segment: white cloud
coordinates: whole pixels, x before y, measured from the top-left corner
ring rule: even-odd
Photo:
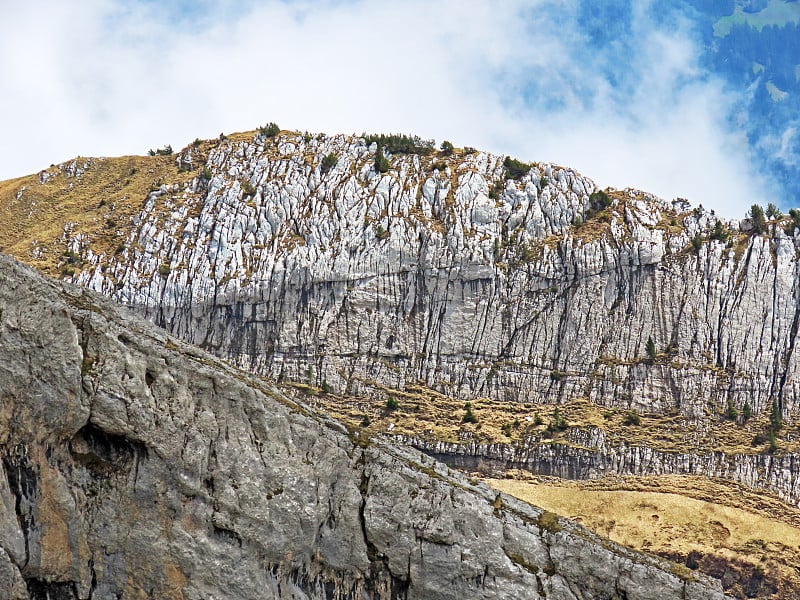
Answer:
[[[760,181],[749,170],[747,141],[729,130],[724,118],[732,103],[717,82],[704,79],[697,64],[697,50],[684,22],[675,31],[658,31],[640,9],[632,21],[639,44],[622,88],[611,86],[602,69],[619,57],[588,46],[573,24],[573,5],[546,1],[437,0],[374,3],[360,0],[289,3],[272,0],[243,8],[233,1],[216,5],[212,16],[207,4],[186,5],[205,12],[204,18],[164,10],[159,3],[133,3],[120,0],[83,0],[81,8],[42,1],[3,6],[4,22],[13,24],[0,39],[0,87],[5,109],[0,119],[6,139],[0,151],[0,179],[23,175],[77,155],[110,155],[140,153],[168,142],[177,148],[198,137],[209,137],[274,121],[285,127],[324,132],[403,131],[535,160],[551,160],[577,168],[604,185],[633,185],[666,197],[683,196],[734,217],[755,201],[761,201]]]

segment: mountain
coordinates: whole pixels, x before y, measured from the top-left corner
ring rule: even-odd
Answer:
[[[277,380],[282,394],[336,416],[353,434],[412,445],[455,466],[490,474],[521,472],[583,480],[635,475],[640,483],[678,475],[678,493],[720,499],[769,516],[785,528],[800,524],[797,426],[799,379],[794,349],[798,331],[798,218],[771,214],[727,222],[683,200],[665,201],[638,190],[604,190],[569,168],[434,144],[409,136],[326,136],[265,129],[196,142],[175,155],[78,159],[0,185],[0,247],[46,273],[77,283],[126,305],[181,338],[251,373]],[[772,543],[752,532],[765,545],[759,555],[747,546],[710,552],[706,571],[725,581],[728,592],[750,596],[780,589],[790,598],[797,584],[797,554],[787,536]],[[658,551],[695,568],[688,548],[667,545]],[[747,507],[755,492],[765,502]]]

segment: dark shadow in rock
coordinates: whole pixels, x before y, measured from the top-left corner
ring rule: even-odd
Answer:
[[[75,435],[70,442],[70,451],[75,460],[89,469],[98,473],[121,470],[130,467],[134,459],[147,458],[147,450],[144,444],[129,439],[123,436],[108,433],[91,423],[87,423]]]

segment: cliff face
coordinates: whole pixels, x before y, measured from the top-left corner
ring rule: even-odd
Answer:
[[[797,506],[800,502],[800,461],[796,453],[772,454],[733,453],[697,451],[687,452],[669,452],[642,445],[608,444],[601,432],[586,436],[582,430],[569,433],[567,443],[552,444],[529,438],[515,443],[446,442],[419,437],[393,436],[396,442],[412,446],[455,467],[473,472],[500,475],[507,469],[522,469],[538,474],[572,480],[598,479],[608,475],[630,475],[640,477],[667,475],[696,475],[730,481],[751,489],[769,490],[785,502]]]
[[[578,526],[478,485],[417,453],[379,442],[355,439],[337,423],[281,395],[276,389],[121,312],[105,299],[48,281],[4,257],[0,257],[0,389],[3,395],[0,416],[0,596],[6,598],[227,598],[567,598],[723,598],[708,582],[687,572],[681,579],[664,563],[601,541]]]
[[[252,372],[364,397],[421,385],[455,398],[561,405],[583,398],[604,409],[631,410],[672,420],[701,451],[679,451],[653,439],[630,444],[606,442],[596,424],[575,433],[592,443],[568,441],[573,448],[533,448],[542,438],[526,438],[503,452],[514,454],[512,462],[554,473],[701,473],[771,490],[792,503],[800,501],[796,441],[784,430],[779,434],[782,456],[758,456],[751,431],[718,453],[716,429],[727,411],[749,412],[763,423],[774,404],[788,423],[797,416],[800,368],[795,353],[799,319],[800,240],[789,220],[770,222],[764,235],[752,233],[750,222],[723,222],[681,200],[671,203],[631,190],[600,194],[593,183],[572,170],[548,164],[521,165],[480,151],[389,153],[388,171],[376,170],[376,144],[345,136],[328,137],[284,132],[271,139],[259,133],[195,143],[176,156],[147,159],[85,159],[53,167],[24,182],[12,182],[3,216],[22,213],[24,224],[3,237],[20,257],[130,306],[178,336]],[[91,220],[60,216],[80,189],[91,190]],[[130,191],[147,172],[156,178],[140,197]],[[564,450],[563,468],[543,463]],[[431,449],[440,441],[415,437],[418,447]],[[494,456],[476,440],[477,455]],[[34,228],[39,221],[53,225],[47,231]],[[451,447],[453,456],[473,451]]]
[[[254,372],[326,385],[335,391],[368,392],[375,381],[391,388],[421,382],[450,395],[562,403],[583,396],[601,405],[662,414],[679,413],[697,421],[724,410],[730,400],[740,412],[747,403],[756,415],[767,413],[775,399],[787,419],[797,413],[800,372],[794,350],[798,326],[798,242],[775,224],[770,235],[744,235],[733,222],[725,240],[709,240],[715,217],[636,192],[614,192],[607,208],[590,180],[555,165],[534,165],[529,173],[512,180],[500,157],[477,152],[446,157],[396,154],[386,174],[374,171],[375,148],[355,139],[282,134],[270,140],[262,136],[218,143],[202,156],[191,146],[176,161],[204,171],[180,184],[165,184],[150,193],[116,251],[97,254],[90,233],[66,232],[63,239],[83,263],[75,281],[134,307],[179,336]],[[70,176],[58,168],[45,172],[47,179]],[[335,154],[335,166],[323,170],[323,157]],[[654,340],[655,356],[647,356],[647,338]]]

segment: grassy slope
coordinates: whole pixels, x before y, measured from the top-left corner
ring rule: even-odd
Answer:
[[[486,480],[495,488],[551,511],[578,521],[596,532],[624,545],[674,559],[723,579],[727,592],[737,597],[745,597],[748,591],[777,598],[796,598],[800,591],[800,511],[762,494],[755,495],[733,485],[698,478],[667,477],[638,479],[624,478],[569,483],[551,480]]]
[[[151,188],[161,182],[174,182],[180,180],[174,157],[166,156],[147,157],[130,156],[114,158],[75,159],[79,167],[91,161],[83,175],[71,177],[53,167],[45,172],[53,174],[52,178],[40,185],[38,174],[0,183],[0,217],[5,225],[0,230],[0,248],[52,276],[58,274],[59,258],[66,249],[61,239],[65,224],[71,224],[73,231],[86,233],[92,241],[92,249],[97,253],[111,251],[126,238],[126,223],[140,208]]]
[[[407,386],[402,391],[377,386],[376,395],[368,397],[341,396],[324,393],[321,389],[302,384],[285,384],[286,388],[312,399],[350,427],[364,429],[371,434],[387,432],[416,436],[454,442],[470,439],[483,443],[513,443],[528,436],[550,436],[557,441],[565,441],[565,432],[547,432],[555,407],[551,405],[539,405],[479,398],[469,402],[477,423],[464,423],[465,402],[420,386]],[[765,445],[752,445],[753,437],[767,428],[768,417],[752,418],[746,423],[727,420],[722,414],[715,417],[713,430],[695,434],[691,425],[682,416],[660,415],[641,415],[639,425],[625,425],[627,411],[606,409],[584,399],[579,399],[557,407],[569,427],[597,427],[605,431],[608,444],[644,445],[668,452],[701,452],[723,451],[729,453],[757,454],[765,451]],[[792,437],[792,441],[778,440],[779,451],[800,451],[800,443]],[[396,401],[398,409],[388,410],[386,404],[389,396]],[[370,423],[363,425],[365,415]],[[537,415],[542,424],[536,425]]]

